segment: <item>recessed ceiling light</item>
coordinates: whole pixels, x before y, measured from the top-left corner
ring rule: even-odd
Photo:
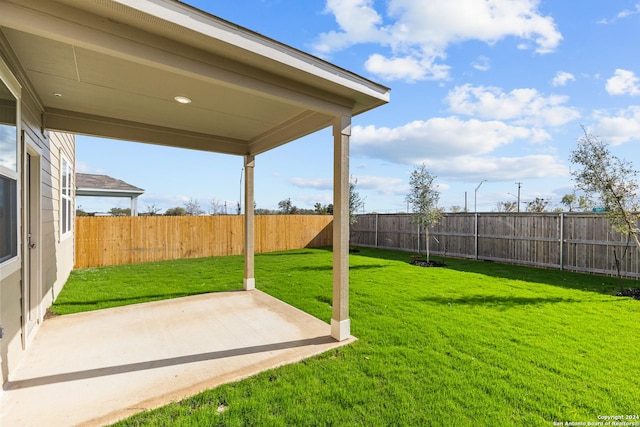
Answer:
[[[62,97],[62,94],[60,93],[54,93],[54,96],[57,97]]]
[[[178,102],[182,104],[188,104],[192,102],[193,101],[189,98],[184,96],[176,96],[174,99]]]

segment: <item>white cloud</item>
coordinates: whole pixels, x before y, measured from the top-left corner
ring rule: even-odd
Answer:
[[[605,87],[607,92],[611,95],[640,95],[640,80],[632,71],[621,69],[616,69],[614,76],[608,79]]]
[[[296,177],[288,179],[290,183],[299,188],[310,188],[320,190],[331,190],[333,187],[333,183],[332,179],[328,178],[305,178]]]
[[[473,68],[474,68],[480,71],[487,71],[491,68],[490,65],[490,59],[485,56],[481,56],[477,58],[477,60],[472,64]]]
[[[558,71],[552,82],[553,87],[564,86],[570,81],[574,81],[576,80],[574,75],[570,73],[563,71]]]
[[[640,106],[630,106],[622,110],[618,111],[613,116],[603,111],[598,111],[594,114],[596,121],[596,126],[590,131],[612,145],[619,145],[632,140],[640,140]]]
[[[376,42],[381,42],[384,38],[384,31],[378,26],[382,23],[382,19],[374,8],[372,0],[327,0],[325,13],[329,13],[334,15],[337,23],[342,31],[338,32],[333,31],[321,34],[319,40],[314,46],[316,53],[323,55],[327,55],[334,51],[340,50],[359,43]]]
[[[370,190],[374,191],[378,194],[386,196],[394,196],[407,194],[408,189],[408,184],[403,183],[402,179],[396,177],[376,176],[365,176],[357,175],[353,177],[357,180],[356,187],[356,191],[361,190]]]
[[[504,122],[495,120],[482,121],[477,119],[463,120],[458,117],[435,118],[425,121],[415,121],[394,128],[370,126],[354,126],[351,141],[352,155],[383,159],[390,162],[407,165],[425,164],[439,178],[452,180],[479,179],[501,180],[567,176],[568,168],[552,154],[539,154],[509,157],[492,155],[496,150],[521,141],[532,143],[551,139],[550,135],[541,129],[510,125]],[[398,194],[406,194],[406,186],[398,184]]]
[[[446,99],[450,106],[450,111],[457,113],[485,119],[506,120],[513,120],[515,124],[522,125],[547,126],[560,126],[580,117],[580,113],[574,108],[562,105],[568,101],[568,97],[555,95],[544,96],[535,89],[527,88],[515,89],[507,93],[500,88],[494,87],[472,86],[468,84],[456,87],[450,91]],[[544,134],[539,135],[547,138]]]
[[[394,128],[367,126],[354,126],[352,134],[351,145],[353,154],[382,159],[401,164],[418,164],[435,159],[443,159],[487,154],[502,146],[518,140],[529,140],[536,143],[539,139],[550,137],[543,131],[539,131],[519,126],[512,126],[500,121],[461,120],[457,117],[433,118],[426,121],[416,121]]]
[[[356,186],[356,190],[367,190],[374,191],[380,195],[393,196],[406,193],[408,186],[402,182],[402,178],[381,176],[353,175],[352,177],[357,181]],[[298,188],[302,188],[318,190],[333,190],[333,182],[331,178],[304,178],[297,177],[287,180]],[[308,200],[316,200],[317,196],[308,196]]]
[[[449,67],[441,62],[446,58],[446,50],[450,45],[476,39],[491,45],[509,36],[525,40],[526,44],[520,43],[519,48],[529,48],[528,44],[533,44],[537,53],[551,53],[560,43],[562,36],[556,27],[553,18],[541,15],[538,10],[539,0],[459,0],[455,2],[436,0],[390,0],[384,17],[375,9],[373,0],[327,0],[326,12],[334,15],[340,30],[321,34],[314,47],[315,53],[325,56],[355,44],[374,43],[387,47],[390,52],[373,54],[366,63],[367,69],[388,79],[400,79],[417,80],[446,78]],[[406,73],[399,71],[399,66],[408,66],[412,69]],[[383,66],[391,66],[394,70],[383,73]]]
[[[0,143],[0,165],[7,168],[11,170],[16,170],[16,165],[17,157],[15,149],[7,149],[4,147],[15,147],[15,142],[12,146],[12,144],[5,145]],[[0,124],[0,142],[15,140],[16,138],[16,133],[15,126],[8,126]]]
[[[424,57],[422,59],[410,56],[401,57],[387,58],[379,54],[372,54],[365,63],[365,66],[368,71],[377,75],[387,80],[405,80],[411,82],[428,79],[431,80],[439,80],[447,78],[450,67],[442,64],[436,64],[429,62]]]
[[[635,9],[626,9],[618,13],[617,18],[626,18],[626,17],[640,13],[640,3],[636,3],[635,5]]]
[[[429,168],[437,175],[460,180],[474,180],[487,179],[493,181],[499,181],[517,179],[529,179],[564,176],[568,175],[568,168],[552,155],[530,155],[519,157],[483,157],[463,156],[426,163]]]
[[[618,19],[623,19],[636,14],[640,13],[640,3],[636,3],[634,9],[625,9],[618,13],[615,18],[611,19],[606,19],[606,18],[599,21],[597,22],[600,24],[611,24],[615,23]]]
[[[76,172],[80,173],[95,174],[106,174],[105,170],[98,168],[96,168],[83,161],[76,161]]]
[[[296,196],[295,199],[294,205],[299,202],[306,208],[313,208],[316,203],[320,203],[324,205],[333,204],[333,196],[332,192],[322,192],[318,193],[300,195]]]

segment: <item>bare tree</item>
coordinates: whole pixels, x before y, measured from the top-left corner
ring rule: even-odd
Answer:
[[[185,208],[186,214],[187,215],[191,216],[195,216],[202,215],[204,212],[201,208],[199,203],[197,199],[189,199],[189,200],[183,203]]]
[[[427,171],[426,166],[423,164],[415,167],[411,174],[409,183],[410,187],[410,193],[406,196],[406,200],[413,214],[412,218],[413,222],[418,224],[419,229],[424,229],[426,238],[426,257],[429,262],[429,228],[440,220],[443,210],[437,207],[440,195],[434,183],[436,176],[432,175]]]
[[[573,164],[577,165],[578,169],[570,171],[578,189],[583,190],[588,197],[595,196],[606,212],[612,227],[617,231],[627,236],[627,246],[622,258],[626,255],[630,237],[634,239],[636,246],[640,251],[639,231],[637,223],[640,204],[638,197],[638,184],[636,180],[637,172],[629,161],[616,157],[610,152],[606,143],[600,138],[589,133],[583,128],[584,134],[577,142],[577,147],[572,153],[570,159]],[[619,260],[616,254],[616,262],[620,278]]]
[[[150,216],[154,216],[159,214],[161,212],[161,208],[154,204],[150,204],[152,205],[146,205],[146,209],[145,213]]]
[[[225,205],[221,202],[214,198],[213,198],[210,203],[210,213],[213,215],[218,215],[226,213],[225,210]]]

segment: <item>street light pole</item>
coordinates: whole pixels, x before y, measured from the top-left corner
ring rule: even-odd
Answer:
[[[474,212],[477,212],[477,193],[479,189],[483,182],[484,182],[488,181],[486,180],[487,179],[483,180],[475,187],[474,198]]]
[[[474,196],[474,215],[475,219],[474,244],[475,249],[474,251],[476,261],[478,258],[478,223],[477,200],[477,194],[478,190],[482,184],[484,182],[488,180],[483,180],[475,187]]]

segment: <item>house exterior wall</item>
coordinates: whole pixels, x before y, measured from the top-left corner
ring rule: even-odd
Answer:
[[[21,85],[18,118],[21,131],[18,143],[17,215],[18,239],[18,256],[11,261],[0,265],[5,271],[0,271],[0,323],[4,332],[0,345],[0,382],[5,383],[20,360],[26,347],[42,322],[45,311],[52,304],[66,281],[74,263],[74,228],[62,236],[60,219],[61,211],[60,170],[63,155],[71,165],[71,171],[75,170],[75,139],[73,135],[41,131],[42,109],[38,101],[31,94],[29,83],[21,77],[21,72],[0,32],[0,67],[11,74]],[[39,188],[36,217],[38,221],[37,232],[32,238],[35,250],[29,252],[35,267],[31,269],[30,281],[34,287],[35,306],[35,326],[27,332],[23,325],[25,296],[21,284],[26,280],[25,253],[28,249],[25,222],[25,154],[28,150],[34,160],[38,179],[34,185]],[[71,193],[71,207],[75,206],[75,196]],[[75,208],[69,213],[74,216]]]

